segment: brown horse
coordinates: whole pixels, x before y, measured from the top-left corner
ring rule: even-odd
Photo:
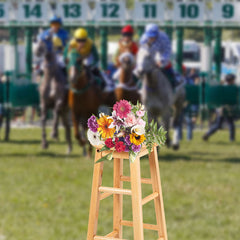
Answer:
[[[72,111],[72,118],[74,129],[74,135],[77,140],[81,146],[85,146],[87,141],[85,135],[85,131],[79,131],[79,125],[81,126],[81,130],[87,130],[87,121],[89,117],[93,114],[97,115],[100,105],[105,104],[112,106],[115,102],[114,93],[102,93],[101,89],[94,82],[93,76],[88,69],[83,65],[83,60],[78,52],[72,51],[69,55],[69,81],[70,85],[69,98],[69,105]],[[89,154],[91,151],[91,147],[90,149]]]
[[[42,81],[40,85],[40,95],[41,111],[42,133],[42,148],[44,149],[48,148],[48,143],[46,137],[46,129],[47,113],[48,109],[53,109],[54,116],[53,123],[54,123],[52,136],[55,138],[58,138],[58,119],[61,118],[65,129],[65,137],[68,144],[68,153],[70,153],[72,149],[71,134],[71,130],[68,115],[69,117],[68,97],[67,80],[62,71],[58,65],[56,61],[56,57],[54,51],[49,47],[49,43],[51,39],[50,38],[48,43],[44,41],[39,41],[38,45],[36,46],[35,53],[38,57],[44,56],[44,76]]]
[[[141,98],[139,92],[138,93],[138,88],[135,81],[134,82],[133,72],[132,74],[133,70],[135,64],[134,57],[131,53],[128,52],[124,53],[120,56],[120,61],[121,65],[119,70],[118,71],[118,72],[115,76],[115,78],[119,78],[119,82],[116,84],[115,93],[115,94],[117,101],[124,99],[130,101],[134,104],[135,104],[139,101],[140,103]],[[117,77],[116,75],[120,75],[118,76]]]

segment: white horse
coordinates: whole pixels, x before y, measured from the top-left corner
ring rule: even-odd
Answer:
[[[171,86],[170,82],[162,72],[160,68],[156,66],[155,60],[149,53],[148,49],[142,47],[139,51],[137,57],[137,72],[143,80],[142,97],[142,101],[146,107],[149,115],[149,120],[153,119],[158,122],[159,117],[162,117],[163,124],[167,132],[169,131],[170,120],[173,110],[173,124],[174,128],[173,141],[172,145],[176,151],[179,147],[179,140],[177,128],[182,110],[183,110],[185,98],[185,89],[183,85],[181,85],[174,91]],[[167,133],[167,145],[170,146],[169,133]]]

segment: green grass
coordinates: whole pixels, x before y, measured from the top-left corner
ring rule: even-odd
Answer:
[[[8,143],[0,142],[0,239],[9,240],[85,240],[86,238],[93,165],[93,159],[89,160],[81,156],[81,150],[76,144],[72,156],[65,156],[66,147],[63,142],[57,143],[51,142],[49,150],[43,152],[40,147],[40,129],[34,129],[20,130],[14,129],[11,136],[12,141]],[[160,154],[160,166],[169,239],[174,240],[213,240],[217,239],[232,240],[238,240],[240,233],[240,189],[239,185],[240,175],[240,158],[239,141],[231,144],[228,141],[228,134],[225,130],[218,133],[207,143],[201,141],[201,132],[196,132],[194,141],[190,142],[183,141],[181,151],[175,152],[164,148]],[[102,201],[99,222],[99,234],[106,234],[112,230],[112,198]],[[112,185],[112,162],[106,162],[104,172],[104,184]],[[145,222],[154,223],[153,204],[149,203],[145,206],[144,211]],[[130,198],[126,196],[124,200],[124,219],[131,220],[131,205]],[[142,177],[149,177],[149,171],[147,159],[142,159]],[[124,226],[124,238],[133,240],[132,229]],[[145,231],[145,240],[157,239],[156,233],[149,231]],[[148,186],[144,186],[143,191],[144,196],[152,191]],[[125,174],[129,173],[127,160],[125,162]]]

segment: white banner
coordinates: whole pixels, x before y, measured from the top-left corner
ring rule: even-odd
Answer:
[[[184,26],[192,23],[197,25],[203,24],[205,20],[212,20],[213,23],[221,22],[222,23],[227,23],[240,24],[240,2],[232,1],[233,2],[225,1],[212,2],[213,5],[211,9],[205,9],[206,7],[205,1],[172,1],[173,7],[169,7],[164,0],[147,0],[143,1],[139,0],[135,0],[133,8],[132,10],[127,9],[125,0],[84,0],[80,1],[76,0],[67,0],[55,1],[56,9],[53,10],[49,0],[41,1],[17,1],[17,9],[11,0],[3,2],[0,2],[0,23],[3,24],[8,23],[10,19],[16,21],[16,24],[25,22],[30,23],[47,23],[54,10],[56,15],[62,16],[63,22],[70,25],[75,23],[93,20],[97,24],[100,22],[123,22],[126,20],[131,20],[136,23],[143,22],[151,22],[162,23],[165,21],[171,20],[175,24],[179,23]]]

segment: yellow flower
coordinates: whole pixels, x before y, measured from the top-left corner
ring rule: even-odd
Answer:
[[[109,127],[113,121],[114,120],[107,117],[109,116],[105,116],[105,115],[103,116],[97,120],[98,126],[99,124],[98,130],[101,135],[102,138],[104,139],[108,138],[112,138],[116,130],[115,128],[109,128]]]
[[[136,145],[140,145],[141,144],[146,140],[145,135],[137,135],[136,133],[132,133],[131,135],[130,133],[130,142]]]

